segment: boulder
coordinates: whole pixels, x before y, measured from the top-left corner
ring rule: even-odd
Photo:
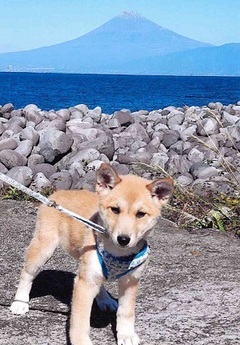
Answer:
[[[70,135],[56,129],[52,128],[48,130],[47,130],[40,139],[39,143],[39,147],[40,149],[39,153],[45,158],[46,162],[53,162],[54,160],[57,156],[68,152],[71,147],[73,140]]]
[[[37,192],[41,192],[49,190],[52,188],[52,184],[51,183],[42,172],[40,172],[36,174],[35,175],[32,182],[30,186],[31,189]]]
[[[90,141],[86,141],[77,145],[77,149],[81,151],[82,150],[90,149],[91,148],[95,149],[100,153],[105,154],[111,161],[113,157],[115,152],[115,147],[112,133],[109,131],[101,132],[99,131],[96,136],[96,138]]]
[[[71,188],[72,182],[72,178],[71,174],[67,171],[63,171],[63,169],[61,172],[57,172],[51,175],[49,179],[54,189],[59,190],[68,190]]]
[[[42,155],[38,154],[31,154],[28,158],[28,163],[27,163],[30,168],[33,169],[33,167],[37,164],[44,163],[44,157]]]
[[[34,176],[38,173],[41,172],[43,173],[45,177],[49,179],[51,175],[52,175],[56,172],[56,168],[52,165],[48,163],[39,163],[32,167],[33,172],[33,176]]]
[[[130,125],[125,129],[123,133],[126,135],[128,135],[134,139],[136,139],[146,142],[144,143],[149,143],[150,139],[145,129],[141,124],[137,123],[134,123]]]
[[[134,118],[131,115],[131,114],[130,110],[122,110],[120,111],[115,111],[113,115],[113,118],[117,119],[119,122],[121,126],[128,126],[134,122]]]
[[[197,127],[197,132],[199,135],[206,136],[213,134],[214,134],[218,133],[219,127],[219,123],[213,118],[207,117],[209,118],[205,118],[201,121],[199,123]]]
[[[7,177],[8,176],[25,186],[29,186],[32,180],[33,174],[32,170],[29,167],[23,166],[12,167],[7,173]]]
[[[18,144],[18,143],[15,139],[11,138],[5,138],[7,139],[0,140],[0,151],[7,149],[15,150],[13,149],[17,148]]]
[[[30,110],[26,111],[26,118],[28,121],[32,121],[33,122],[37,125],[43,121],[43,117],[40,115],[38,111],[33,110]]]
[[[28,140],[21,141],[18,146],[15,150],[15,152],[17,152],[24,156],[24,157],[28,157],[31,154],[33,146],[33,142],[32,141],[27,139]]]
[[[102,110],[100,106],[95,107],[93,110],[89,110],[87,114],[89,116],[95,121],[93,122],[99,123],[101,121],[102,111]]]
[[[93,148],[87,148],[89,149],[84,149],[80,151],[74,151],[68,154],[55,165],[58,169],[62,170],[69,169],[72,164],[75,163],[82,163],[85,165],[86,165],[91,162],[99,159],[100,155],[99,151]]]
[[[39,134],[32,126],[29,126],[25,128],[21,131],[19,138],[22,140],[31,140],[33,144],[33,145],[37,145],[37,144],[39,140],[40,135]]]
[[[12,113],[10,112],[14,110],[14,107],[12,103],[8,103],[4,105],[0,108],[0,116],[2,113],[2,115],[6,113]]]
[[[10,169],[14,167],[23,166],[25,166],[27,163],[27,159],[21,154],[15,151],[9,149],[5,149],[1,151],[0,152],[0,161],[6,168]]]

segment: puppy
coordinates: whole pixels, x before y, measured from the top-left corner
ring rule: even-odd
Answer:
[[[173,181],[169,178],[152,181],[133,175],[119,176],[110,165],[103,163],[97,173],[96,193],[85,190],[75,191],[59,191],[53,194],[50,199],[68,209],[105,227],[107,234],[100,234],[95,232],[74,219],[50,207],[43,205],[39,209],[34,236],[27,250],[26,259],[15,298],[10,308],[14,314],[23,314],[29,311],[29,296],[33,280],[42,266],[52,255],[55,249],[60,245],[81,264],[75,280],[72,301],[70,325],[70,338],[72,345],[92,345],[89,335],[90,329],[90,315],[94,297],[101,308],[117,309],[117,345],[139,345],[139,338],[134,329],[135,317],[135,303],[140,279],[147,265],[149,256],[149,248],[147,244],[147,237],[156,224],[162,208],[167,202],[173,191]],[[110,297],[102,284],[108,279],[118,279],[119,305]]]

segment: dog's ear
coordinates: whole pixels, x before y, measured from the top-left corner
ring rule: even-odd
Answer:
[[[112,189],[120,182],[121,182],[121,179],[113,168],[108,164],[107,163],[103,163],[97,172],[97,181],[96,190],[99,192],[104,191],[108,191]]]
[[[162,178],[164,179],[159,179],[154,181],[146,186],[147,188],[150,192],[153,198],[155,198],[160,205],[160,206],[164,206],[168,201],[173,192],[173,188],[174,182],[172,178]]]

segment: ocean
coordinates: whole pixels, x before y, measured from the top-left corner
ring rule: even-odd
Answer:
[[[81,103],[85,104],[91,109],[97,106],[101,107],[103,112],[111,115],[114,111],[122,109],[130,109],[131,111],[146,110],[150,111],[163,108],[169,106],[181,107],[185,105],[192,106],[201,106],[206,105],[210,102],[215,102],[219,101],[225,105],[234,104],[240,100],[240,77],[221,77],[167,76],[117,75],[77,74],[57,74],[51,73],[47,74],[21,73],[0,73],[0,106],[10,102],[14,104],[15,109],[19,109],[31,103],[38,105],[38,107],[44,110],[68,108]]]

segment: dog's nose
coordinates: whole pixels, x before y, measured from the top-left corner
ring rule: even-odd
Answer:
[[[128,245],[130,241],[130,237],[126,235],[121,235],[123,236],[118,236],[117,239],[118,243],[123,247],[124,247]]]

